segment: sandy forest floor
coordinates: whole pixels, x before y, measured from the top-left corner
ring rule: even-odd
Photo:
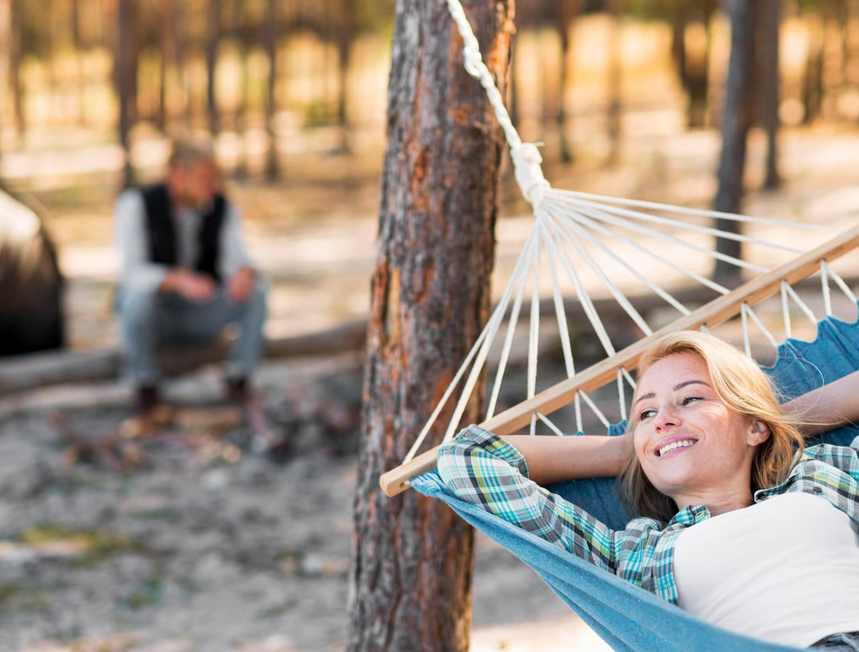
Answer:
[[[353,415],[360,400],[360,355],[264,364],[257,379],[273,427],[291,433],[289,454],[277,460],[255,451],[254,443],[242,427],[225,433],[189,428],[167,430],[142,447],[143,462],[125,473],[99,463],[71,463],[64,455],[63,432],[94,438],[114,433],[126,415],[127,393],[110,383],[84,388],[113,398],[100,408],[59,407],[60,421],[45,409],[0,416],[0,650],[35,652],[331,652],[343,649],[357,437]],[[379,150],[356,157],[315,157],[276,186],[253,181],[232,184],[232,191],[244,209],[250,248],[274,282],[270,336],[314,331],[367,312],[369,270],[373,265]],[[70,343],[79,349],[111,345],[116,339],[108,308],[115,263],[110,241],[111,183],[95,175],[92,182],[30,184],[30,191],[46,206],[69,281]],[[524,567],[506,552],[480,538],[476,564],[473,651],[597,650],[606,648]],[[687,134],[668,138],[656,133],[628,142],[623,165],[613,170],[587,165],[548,171],[555,186],[706,206],[715,189],[712,174],[718,144],[713,133]],[[747,208],[750,213],[850,226],[859,214],[855,159],[859,134],[795,132],[784,137],[785,190],[777,194],[751,193]],[[207,369],[171,384],[170,397],[176,403],[209,405],[219,400],[218,370]],[[507,268],[523,238],[522,204],[509,200],[499,230],[500,269]],[[750,183],[755,184],[761,151],[753,147]],[[337,415],[345,415],[353,428],[339,429]]]

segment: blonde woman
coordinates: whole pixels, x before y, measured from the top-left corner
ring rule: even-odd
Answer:
[[[776,399],[767,377],[753,362],[729,344],[706,334],[685,331],[660,339],[642,356],[627,436],[620,438],[498,437],[473,425],[439,452],[439,474],[455,495],[519,526],[576,555],[675,604],[703,620],[744,635],[796,647],[859,652],[859,437],[850,448],[822,445],[804,448],[802,437]],[[623,530],[612,530],[580,508],[543,488],[542,484],[621,471],[622,495],[637,515]],[[788,409],[805,412],[823,427],[856,417],[851,392],[859,380],[858,375],[796,400]]]

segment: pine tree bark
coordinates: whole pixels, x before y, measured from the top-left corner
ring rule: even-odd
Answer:
[[[687,127],[691,129],[702,128],[707,124],[709,85],[710,52],[712,42],[710,22],[718,4],[717,0],[676,0],[672,10],[672,53],[679,79],[688,99],[687,110]],[[703,47],[688,51],[686,45],[687,30],[697,22],[703,26],[705,37]]]
[[[10,94],[11,46],[12,9],[10,0],[0,0],[0,161],[3,155],[2,146],[3,135],[7,124],[5,118],[7,107],[7,101]]]
[[[561,160],[567,164],[574,160],[574,154],[567,129],[568,125],[568,115],[566,101],[567,89],[571,81],[573,67],[570,59],[571,43],[570,34],[579,13],[579,0],[559,0],[558,8],[561,55],[558,110],[556,119],[559,132]]]
[[[169,20],[171,24],[167,31],[172,41],[172,45],[170,49],[170,62],[174,69],[176,79],[178,83],[182,102],[182,114],[186,125],[191,123],[191,105],[188,78],[185,35],[186,29],[186,16],[183,5],[182,0],[168,0]]]
[[[22,140],[26,129],[25,101],[23,84],[20,73],[23,56],[22,39],[22,22],[23,0],[11,0],[11,22],[9,46],[10,50],[10,80],[16,123],[16,129],[18,140]]]
[[[79,124],[87,125],[86,96],[87,86],[85,57],[88,51],[89,44],[85,38],[81,23],[81,15],[80,0],[71,0],[71,18],[72,46],[76,60],[78,78],[76,92],[77,106],[77,117]]]
[[[388,143],[382,181],[378,258],[373,281],[365,376],[364,428],[354,509],[355,533],[350,585],[348,648],[349,652],[466,652],[469,638],[473,539],[471,528],[442,504],[409,491],[391,500],[378,489],[378,475],[399,464],[486,321],[490,300],[489,279],[493,264],[494,229],[498,208],[497,181],[502,149],[501,134],[481,86],[463,70],[460,39],[442,1],[397,0],[388,99]],[[472,0],[463,3],[481,44],[484,58],[503,88],[510,55],[513,2]],[[465,420],[479,421],[477,401],[469,406]],[[437,445],[443,432],[436,427],[427,445]]]
[[[217,99],[216,87],[218,50],[221,36],[221,0],[210,0],[207,17],[207,30],[205,52],[207,75],[207,109],[210,132],[216,136],[220,130],[220,114]]]
[[[123,178],[125,185],[131,185],[133,181],[133,171],[131,161],[131,151],[130,133],[134,116],[135,95],[134,90],[134,78],[136,74],[136,64],[134,54],[134,27],[133,0],[118,0],[117,15],[117,37],[115,41],[114,75],[119,103],[119,113],[118,126],[120,143],[124,153]]]
[[[747,138],[751,123],[754,109],[752,86],[755,56],[755,4],[742,0],[727,0],[731,29],[731,46],[723,116],[721,124],[722,146],[718,170],[718,189],[714,202],[714,210],[723,212],[740,213],[743,193],[743,179],[747,156]],[[713,276],[714,280],[730,287],[740,283],[740,269],[721,260],[717,260]],[[717,237],[715,249],[721,253],[741,259],[741,247],[739,242]],[[717,218],[715,228],[729,232],[738,233],[740,222]]]
[[[160,17],[164,21],[160,36],[161,40],[161,50],[159,54],[159,78],[158,101],[156,123],[159,131],[166,134],[169,117],[168,107],[170,66],[176,61],[176,33],[179,27],[173,20],[173,0],[161,0],[159,8]]]
[[[802,97],[804,108],[803,124],[811,124],[821,115],[823,99],[823,56],[825,23],[820,9],[805,9],[804,21],[809,40],[802,91]]]
[[[779,44],[780,38],[780,8],[781,0],[764,0],[757,3],[758,12],[757,17],[760,38],[759,42],[760,64],[758,68],[760,75],[760,122],[765,132],[767,140],[765,180],[762,186],[766,189],[775,189],[780,186],[781,180],[778,168],[778,136],[780,124],[779,116],[780,88]]]
[[[338,56],[338,90],[337,123],[341,131],[341,148],[344,153],[348,153],[350,148],[349,138],[348,109],[348,80],[351,58],[351,49],[354,37],[356,13],[355,0],[340,0],[340,14],[337,19],[336,32],[336,44]]]
[[[607,118],[607,127],[610,144],[610,149],[607,164],[612,167],[619,162],[621,143],[621,80],[622,73],[621,28],[620,21],[621,17],[623,0],[606,0],[606,6],[610,19],[611,24],[609,36],[609,56],[607,76],[608,99]]]
[[[266,128],[268,136],[268,149],[266,163],[266,177],[271,180],[277,179],[280,171],[280,163],[278,153],[275,125],[275,116],[277,108],[278,44],[278,33],[279,17],[277,9],[277,0],[267,0],[266,9],[266,14],[262,30],[262,38],[269,63],[265,112]]]

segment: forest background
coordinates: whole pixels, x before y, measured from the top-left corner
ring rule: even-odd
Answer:
[[[116,264],[111,232],[113,199],[124,184],[155,181],[163,169],[170,136],[199,131],[213,135],[229,192],[242,209],[251,252],[273,282],[267,336],[273,340],[329,333],[367,320],[385,132],[394,2],[348,0],[0,0],[0,183],[36,210],[56,247],[63,276],[67,352],[115,349],[117,339],[110,308]],[[262,383],[274,411],[306,414],[287,467],[248,454],[212,455],[194,439],[177,451],[151,453],[148,465],[127,472],[63,459],[63,427],[90,435],[113,432],[123,418],[127,389],[104,380],[3,395],[0,446],[7,447],[0,566],[0,610],[5,650],[274,650],[359,649],[345,632],[350,502],[331,493],[349,494],[356,483],[354,447],[337,456],[318,442],[319,424],[346,405],[349,436],[358,438],[356,395],[360,396],[360,348],[352,343],[338,355],[294,356],[265,368]],[[557,186],[704,207],[712,205],[722,186],[717,173],[723,140],[731,31],[728,3],[677,0],[518,2],[508,105],[524,140],[541,141],[547,177]],[[744,61],[750,79],[743,106],[753,124],[747,165],[738,168],[748,193],[735,192],[728,207],[756,214],[846,224],[859,208],[854,166],[859,116],[859,2],[852,0],[765,1],[750,27],[759,35],[757,52]],[[501,618],[489,603],[498,583],[476,588],[474,647],[500,650],[572,627],[543,590],[507,566],[502,553],[483,542],[483,559],[499,557],[511,580],[502,587],[525,605],[514,617]],[[504,158],[495,287],[502,287],[527,229],[528,217]],[[204,370],[178,387],[175,395],[196,402],[211,395],[212,375]],[[334,377],[349,377],[357,388],[330,389]],[[313,509],[289,504],[304,491]],[[61,426],[47,411],[63,409]],[[267,491],[283,502],[264,505]],[[307,387],[322,388],[309,400]]]

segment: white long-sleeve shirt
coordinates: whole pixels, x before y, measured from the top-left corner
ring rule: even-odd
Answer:
[[[119,195],[115,207],[115,240],[119,254],[119,282],[122,287],[145,289],[159,286],[170,271],[171,266],[150,262],[145,206],[142,191],[130,188]],[[243,267],[253,265],[247,252],[241,229],[240,217],[234,206],[228,202],[225,210],[224,219],[220,233],[218,271],[222,279],[226,280]],[[193,269],[198,256],[199,241],[198,236],[204,212],[195,210],[186,210],[174,214],[174,222],[177,244],[177,267]]]

